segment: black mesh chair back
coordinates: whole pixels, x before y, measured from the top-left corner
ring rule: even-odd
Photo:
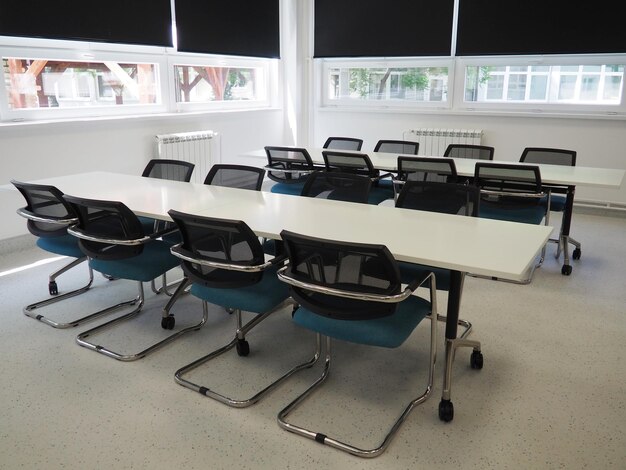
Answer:
[[[179,254],[186,255],[191,258],[209,263],[227,264],[237,267],[256,266],[264,263],[264,254],[258,238],[246,223],[240,221],[203,217],[170,210],[169,214],[179,228],[183,240],[180,246],[175,248]],[[255,284],[260,281],[263,275],[262,271],[247,272],[242,270],[228,269],[183,260],[181,265],[184,272],[191,282],[214,288],[237,288]]]
[[[447,182],[456,182],[457,178],[457,172],[455,164],[453,160],[448,158],[414,157],[398,157],[397,168],[397,179],[404,181],[424,181]]]
[[[404,184],[396,202],[396,207],[427,211],[444,213],[477,217],[479,212],[480,192],[477,187],[464,184],[426,181],[409,181]]]
[[[147,177],[163,179],[175,181],[188,182],[190,181],[195,165],[189,162],[177,160],[161,159],[152,159],[146,166],[141,176]]]
[[[362,147],[363,141],[362,139],[353,138],[347,137],[329,137],[324,144],[323,148],[329,149],[344,150],[349,150],[360,151]]]
[[[357,153],[351,153],[335,151],[323,151],[322,153],[327,171],[338,171],[362,175],[372,178],[377,178],[380,174],[378,170],[375,169],[368,155]]]
[[[136,241],[144,238],[145,234],[142,224],[135,214],[125,205],[121,202],[88,199],[65,195],[64,199],[72,206],[78,217],[78,224],[73,228],[94,240],[79,238],[79,245],[82,251],[92,259],[109,260],[115,260],[124,259],[136,256],[143,252],[144,245]],[[116,241],[117,243],[107,243],[106,240]],[[129,244],[119,244],[119,242],[126,242]]]
[[[311,157],[307,150],[303,148],[266,146],[265,149],[268,161],[268,167],[275,168],[278,171],[272,171],[268,168],[268,178],[279,183],[299,183],[305,181],[311,172],[315,170]]]
[[[204,184],[243,189],[254,190],[260,191],[265,174],[265,169],[250,166],[227,164],[214,164],[211,168],[205,179]]]
[[[399,154],[410,154],[417,155],[419,148],[419,142],[406,141],[400,140],[379,140],[374,148],[374,152],[392,153]]]
[[[20,192],[26,201],[27,205],[23,208],[19,210],[42,221],[34,220],[30,217],[27,221],[27,229],[34,235],[40,237],[59,237],[67,234],[67,229],[68,223],[59,223],[63,221],[76,221],[76,215],[72,207],[63,198],[63,193],[54,186],[25,183],[12,180],[11,182]]]
[[[533,196],[543,195],[542,190],[542,185],[539,167],[528,165],[513,165],[494,163],[476,163],[474,181],[481,191],[481,205],[491,205],[495,204],[503,208],[518,209],[524,207],[531,207],[540,205],[541,199]]]
[[[524,149],[519,162],[527,163],[560,165],[565,166],[575,166],[577,153],[576,151],[563,149],[547,148],[528,147]]]
[[[302,196],[360,203],[367,203],[371,186],[371,182],[370,178],[352,173],[334,172],[313,172],[307,179],[303,188]]]
[[[453,158],[461,158],[483,160],[493,160],[495,151],[494,147],[478,145],[462,144],[449,144],[444,153],[444,157]]]
[[[342,320],[363,320],[384,317],[394,313],[398,304],[377,302],[359,299],[357,294],[397,295],[401,290],[400,273],[396,262],[389,250],[383,245],[351,243],[325,240],[306,236],[283,230],[281,236],[290,260],[287,269],[288,275],[294,279],[305,283],[352,292],[356,294],[355,298],[345,298],[310,290],[305,287],[290,286],[292,296],[300,305],[319,315]]]

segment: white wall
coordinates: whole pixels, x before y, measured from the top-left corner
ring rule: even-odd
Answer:
[[[106,120],[90,120],[79,122],[65,122],[10,125],[0,125],[0,186],[8,184],[11,179],[24,181],[96,170],[140,174],[148,160],[154,156],[156,134],[212,129],[221,135],[222,162],[236,162],[260,165],[265,163],[258,161],[245,161],[238,157],[242,153],[268,145],[278,145],[285,141],[283,113],[280,109],[259,111],[220,113],[191,116],[148,117]],[[25,220],[15,214],[15,210],[25,204],[17,191],[0,189],[0,240],[26,233]]]
[[[577,166],[626,169],[626,121],[620,120],[499,116],[435,115],[383,112],[352,112],[318,109],[314,116],[313,146],[321,147],[328,136],[350,136],[364,139],[363,151],[371,151],[379,139],[401,139],[404,131],[421,127],[482,129],[484,133],[483,144],[495,147],[495,159],[511,161],[518,161],[524,147],[553,147],[577,150]],[[576,199],[612,202],[626,204],[626,181],[620,190],[601,189],[580,187],[576,189]]]

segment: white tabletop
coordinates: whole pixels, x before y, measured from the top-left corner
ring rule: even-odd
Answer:
[[[162,180],[110,173],[96,172],[35,181],[56,186],[64,193],[81,197],[122,201],[139,215],[168,220],[167,211],[172,209],[204,216],[240,220],[245,221],[258,236],[278,239],[281,231],[285,229],[311,236],[346,241],[385,244],[396,259],[477,274],[519,280],[525,278],[538,253],[549,237],[552,229],[548,227],[386,207],[326,200]]]
[[[610,169],[576,166],[572,167],[557,165],[539,164],[542,182],[546,184],[559,185],[587,186],[614,189],[619,189],[623,181],[626,171],[617,169]],[[376,152],[354,152],[355,153],[367,153],[375,168],[386,171],[395,171],[397,167],[397,158],[400,154]],[[485,161],[459,158],[454,158],[455,163],[458,174],[464,176],[474,176],[475,163]],[[307,149],[314,163],[324,165],[322,151],[327,149],[315,148]],[[243,154],[246,156],[267,159],[264,149],[260,149]],[[520,164],[519,162],[501,161],[494,161],[495,163],[512,164]],[[411,158],[417,155],[403,155]]]

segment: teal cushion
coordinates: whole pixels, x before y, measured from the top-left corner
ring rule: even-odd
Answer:
[[[35,241],[38,247],[44,250],[55,254],[77,258],[80,258],[85,256],[79,247],[77,238],[69,234],[61,236],[45,238],[39,238]]]
[[[138,218],[144,230],[144,233],[149,234],[153,233],[154,231],[155,224],[156,220],[152,218],[144,217],[138,217]]]
[[[450,284],[450,272],[449,270],[423,265],[404,262],[399,262],[398,264],[400,271],[402,283],[408,284],[416,279],[424,277],[427,273],[432,272],[435,274],[436,286],[437,290],[441,290],[448,291]],[[429,286],[428,284],[424,284],[425,288]]]
[[[479,216],[482,218],[501,220],[540,225],[545,215],[545,208],[540,205],[530,207],[515,209],[506,209],[486,206],[481,203]]]
[[[558,195],[551,195],[550,202],[550,210],[556,212],[564,212],[566,204],[566,197]],[[544,196],[540,201],[543,207],[547,207],[547,196]]]
[[[158,277],[173,268],[179,265],[179,259],[173,256],[170,251],[170,244],[158,240],[156,241],[148,242],[140,255],[130,258],[118,260],[100,260],[90,259],[89,264],[94,270],[115,278],[134,280],[144,282],[148,282]]]
[[[399,304],[395,313],[390,316],[369,320],[338,320],[316,314],[301,306],[294,314],[294,322],[303,327],[330,337],[355,343],[390,348],[399,347],[410,335],[415,328],[431,311],[431,305],[427,300],[415,296],[411,296]]]
[[[387,178],[382,178],[384,179],[379,180],[378,185],[379,187],[393,190],[393,183],[391,179]]]
[[[388,188],[377,186],[372,186],[368,198],[368,204],[377,205],[381,203],[382,201],[394,198],[394,194],[392,186],[386,187]]]
[[[237,309],[258,314],[262,314],[272,310],[289,296],[288,285],[278,280],[276,273],[278,267],[272,267],[265,271],[260,282],[250,286],[230,289],[224,288],[213,288],[194,283],[191,289],[191,294],[212,304],[228,308]]]
[[[294,183],[290,184],[286,183],[276,183],[271,187],[270,192],[275,193],[283,194],[294,195],[300,196],[302,192],[304,186],[304,182],[300,183]]]

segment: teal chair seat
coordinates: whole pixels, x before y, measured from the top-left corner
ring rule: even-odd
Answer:
[[[388,188],[379,186],[372,186],[368,198],[368,204],[377,205],[386,200],[394,198],[393,187],[390,185]]]
[[[276,183],[271,187],[270,192],[274,193],[292,195],[297,195],[297,196],[301,195],[304,186],[304,182],[299,183],[288,184],[282,183]]]
[[[554,212],[564,212],[566,204],[566,196],[556,195],[552,194],[550,200],[550,210]],[[543,207],[547,207],[547,196],[540,199],[540,203]]]
[[[37,239],[36,244],[38,247],[46,251],[63,256],[67,256],[77,258],[85,257],[78,245],[78,240],[74,237],[70,235],[62,235],[64,236],[51,237],[49,238],[41,237]]]
[[[437,268],[423,265],[404,262],[398,262],[402,282],[408,284],[414,280],[422,277],[431,271],[435,274],[437,290],[449,291],[450,283],[450,271],[445,269]]]
[[[531,207],[510,209],[503,208],[491,207],[486,204],[482,203],[480,207],[480,217],[489,219],[502,220],[514,222],[534,224],[540,225],[545,215],[545,207],[539,205]]]
[[[419,297],[412,296],[398,304],[395,314],[389,316],[367,320],[342,320],[321,316],[301,307],[295,312],[293,320],[298,325],[326,336],[355,343],[388,348],[397,348],[406,340],[421,321],[430,314],[431,306],[427,300]]]

